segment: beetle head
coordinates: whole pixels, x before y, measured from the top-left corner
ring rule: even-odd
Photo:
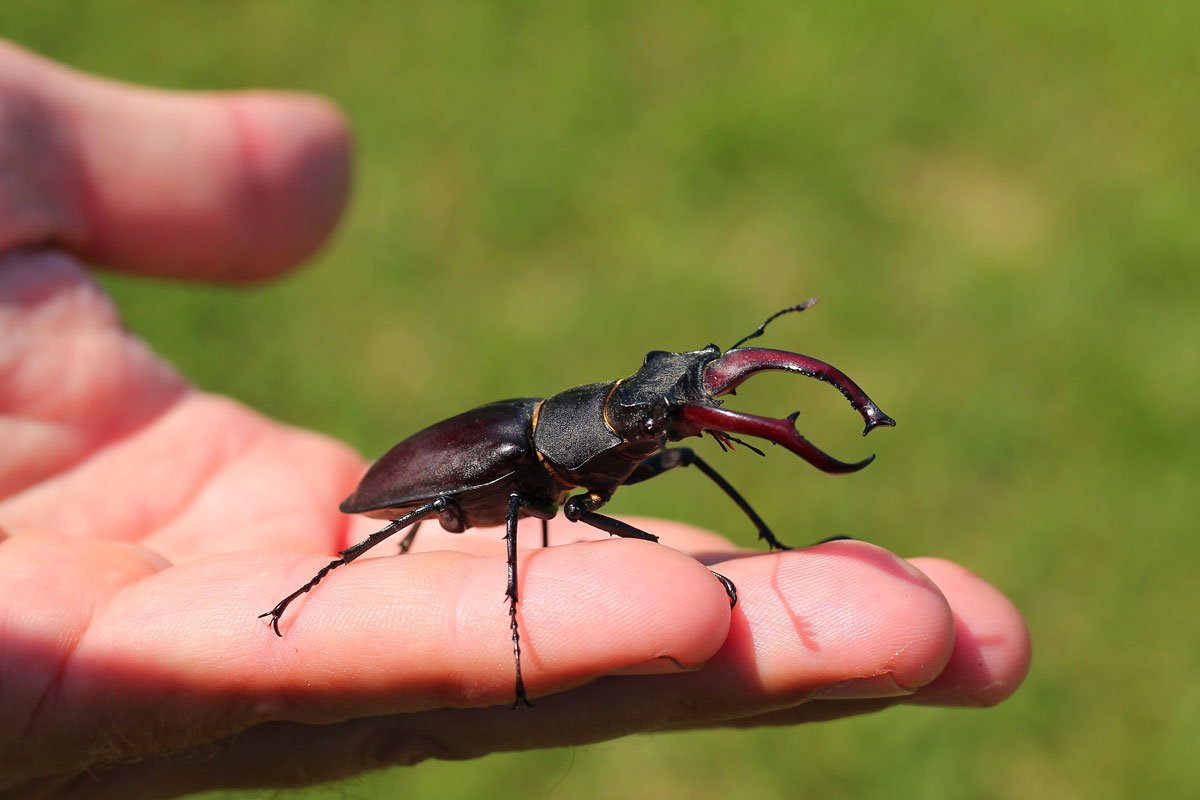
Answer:
[[[606,419],[615,432],[627,442],[657,441],[662,445],[667,441],[682,438],[673,431],[679,410],[686,402],[706,402],[706,393],[703,387],[705,366],[721,355],[716,344],[703,349],[681,353],[652,351],[646,355],[643,365],[636,374],[617,382],[606,405]]]
[[[769,323],[780,316],[809,309],[817,302],[815,298],[777,312],[724,353],[715,345],[682,354],[656,350],[648,353],[639,372],[616,383],[605,406],[606,421],[626,443],[645,444],[647,451],[662,448],[668,442],[709,432],[725,446],[735,433],[762,438],[787,448],[823,471],[836,473],[855,472],[873,461],[874,455],[858,462],[843,462],[828,455],[807,441],[794,427],[798,412],[780,420],[723,409],[718,398],[731,393],[755,373],[771,370],[786,371],[818,379],[836,387],[865,420],[864,436],[875,428],[895,426],[895,421],[881,410],[852,379],[831,365],[811,357],[786,351],[740,347],[744,342],[762,335]]]

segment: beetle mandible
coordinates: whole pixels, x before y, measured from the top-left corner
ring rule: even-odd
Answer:
[[[762,455],[762,451],[732,435],[754,436],[784,447],[826,473],[849,473],[864,468],[875,456],[853,463],[839,461],[808,442],[794,427],[799,411],[782,420],[723,409],[718,397],[731,393],[752,374],[767,370],[783,370],[822,380],[837,388],[866,422],[863,434],[896,424],[844,372],[815,358],[786,351],[740,347],[781,315],[805,310],[817,302],[815,298],[772,314],[754,331],[723,352],[715,345],[684,353],[651,351],[638,371],[625,379],[575,387],[546,398],[520,398],[490,403],[432,425],[394,446],[369,469],[353,493],[340,505],[341,512],[391,520],[388,526],[342,552],[305,584],[264,614],[280,637],[279,620],[291,602],[317,585],[332,569],[347,564],[387,538],[411,525],[399,549],[407,553],[421,520],[436,515],[443,529],[456,534],[473,527],[506,524],[509,612],[515,664],[515,705],[529,703],[521,673],[516,546],[517,521],[523,516],[541,519],[544,546],[547,522],[561,509],[569,521],[586,523],[611,535],[657,541],[654,535],[599,512],[619,487],[644,481],[676,467],[694,466],[707,476],[739,506],[772,549],[787,549],[740,494],[689,447],[667,448],[667,443],[709,433],[724,449],[734,441]],[[736,604],[736,588],[730,580],[714,572],[729,594],[731,607]]]

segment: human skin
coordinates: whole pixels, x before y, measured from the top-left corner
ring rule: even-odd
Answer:
[[[523,670],[534,708],[512,711],[513,667],[503,586],[506,556],[497,530],[453,536],[426,526],[413,553],[401,558],[365,558],[335,572],[287,611],[279,639],[257,615],[311,577],[337,551],[366,537],[379,523],[336,511],[366,465],[352,449],[323,435],[290,427],[193,386],[121,326],[117,311],[82,264],[182,280],[253,282],[279,275],[322,244],[343,209],[349,188],[350,150],[345,122],[320,98],[279,93],[175,94],[83,76],[0,41],[0,709],[0,792],[7,795],[172,796],[211,788],[297,786],[432,757],[461,758],[505,750],[582,744],[648,730],[800,724],[875,711],[900,703],[984,707],[1013,693],[1029,668],[1029,638],[1021,617],[1004,595],[961,567],[939,559],[903,559],[864,542],[841,541],[784,553],[746,552],[714,533],[660,520],[634,520],[667,544],[604,539],[558,518],[551,525],[552,548],[520,552]],[[735,610],[706,565],[730,577],[740,590]]]

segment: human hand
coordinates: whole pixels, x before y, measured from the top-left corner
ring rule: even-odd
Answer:
[[[137,89],[79,75],[0,42],[0,566],[0,791],[167,796],[220,787],[299,785],[427,758],[590,742],[645,730],[794,723],[858,714],[901,702],[986,706],[1011,694],[1028,669],[1029,643],[1021,617],[997,591],[957,566],[933,559],[903,560],[862,542],[836,542],[788,553],[747,553],[713,534],[673,523],[638,520],[675,549],[622,539],[523,551],[521,620],[526,684],[537,708],[513,711],[503,545],[496,530],[453,536],[426,527],[409,556],[360,560],[334,573],[288,612],[280,640],[257,615],[306,580],[338,550],[364,538],[379,525],[335,510],[364,468],[360,458],[340,443],[269,420],[233,402],[197,391],[121,327],[109,300],[80,267],[81,259],[160,276],[231,281],[261,280],[285,269],[321,243],[344,205],[349,166],[346,132],[336,112],[319,99],[281,95],[181,95]],[[731,614],[724,590],[691,555],[700,555],[739,586],[739,604]],[[557,543],[596,537],[559,519],[550,528]]]

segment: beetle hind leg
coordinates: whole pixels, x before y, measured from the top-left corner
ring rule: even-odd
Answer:
[[[331,570],[351,562],[373,547],[405,527],[415,522],[419,525],[419,520],[432,513],[441,513],[453,502],[441,497],[394,520],[386,527],[353,546],[340,551],[339,556],[317,572],[310,581],[283,599],[271,610],[259,615],[259,619],[270,617],[270,624],[277,636],[282,637],[278,622],[290,604],[301,595],[311,591]],[[411,547],[411,540],[416,531],[416,524],[401,544],[402,552],[407,552],[406,542]]]

